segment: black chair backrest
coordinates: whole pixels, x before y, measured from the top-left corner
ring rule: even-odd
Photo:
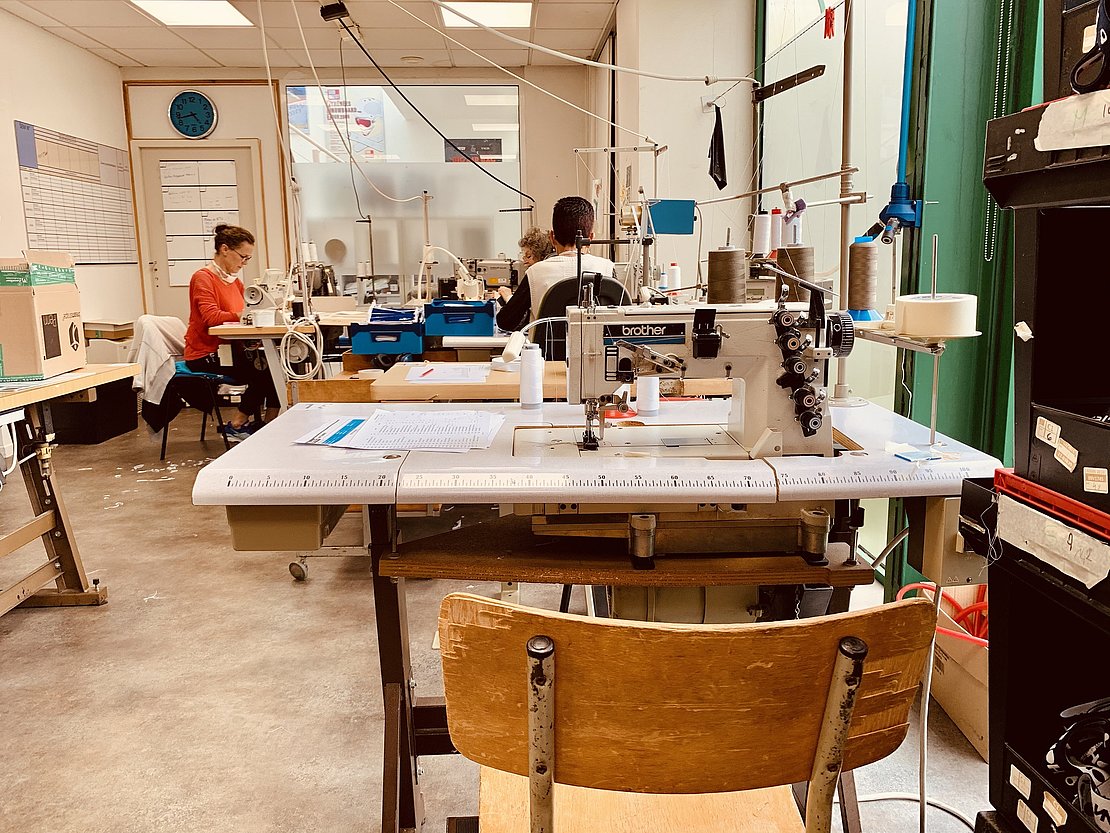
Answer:
[[[537,319],[565,316],[567,307],[579,305],[580,301],[580,283],[578,278],[567,278],[551,286],[540,303]],[[546,361],[566,361],[566,322],[560,321],[538,325],[534,331],[533,340],[541,346]],[[616,279],[602,276],[598,285],[598,274],[584,272],[581,285],[592,282],[600,288],[595,295],[597,304],[603,306],[617,306],[631,304],[628,294]]]

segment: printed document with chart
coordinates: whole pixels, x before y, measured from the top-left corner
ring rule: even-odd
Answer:
[[[346,417],[334,420],[299,438],[296,442],[302,444],[366,450],[399,450],[465,452],[471,449],[488,448],[504,421],[504,415],[467,410],[451,411],[395,411],[377,410],[368,418]]]

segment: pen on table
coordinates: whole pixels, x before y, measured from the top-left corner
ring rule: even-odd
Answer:
[[[421,378],[431,373],[433,373],[432,372],[434,368],[429,368],[419,375]]]

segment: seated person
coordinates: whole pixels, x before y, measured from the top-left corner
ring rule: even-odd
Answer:
[[[277,417],[280,405],[262,348],[259,343],[238,341],[232,342],[232,367],[222,367],[218,353],[221,340],[209,334],[208,328],[226,323],[238,323],[245,304],[243,283],[240,278],[242,267],[253,257],[254,237],[247,229],[220,223],[214,230],[214,254],[211,262],[193,274],[189,285],[190,316],[185,338],[184,358],[188,367],[195,372],[219,373],[234,378],[238,384],[247,386],[235,413],[226,425],[218,428],[230,440],[238,441],[246,438],[256,428],[249,422],[265,401],[267,422]]]
[[[525,271],[534,264],[546,259],[555,253],[550,233],[537,227],[532,227],[526,231],[524,235],[518,242],[521,252],[521,261]]]
[[[536,320],[546,292],[555,284],[565,279],[577,277],[577,258],[575,239],[578,232],[588,239],[593,239],[594,210],[591,204],[582,197],[570,196],[559,199],[553,208],[551,239],[556,253],[530,266],[516,291],[504,304],[497,314],[497,325],[504,330],[520,330],[530,321]],[[589,253],[584,250],[582,256],[582,272],[600,273],[603,277],[614,277],[615,267],[612,261]]]

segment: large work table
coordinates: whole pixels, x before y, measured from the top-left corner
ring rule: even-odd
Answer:
[[[825,584],[844,589],[873,581],[872,567],[854,558],[855,532],[831,536],[827,564],[815,564],[791,552],[765,556],[707,555],[658,559],[655,570],[634,570],[618,547],[598,547],[580,538],[537,539],[525,517],[514,516],[402,544],[398,539],[396,506],[421,503],[554,506],[609,504],[621,511],[651,511],[655,506],[831,501],[851,513],[862,498],[887,497],[924,498],[958,495],[964,478],[992,476],[1000,461],[955,441],[939,436],[940,460],[909,463],[888,450],[890,442],[928,446],[928,429],[875,405],[831,409],[832,420],[845,449],[839,456],[742,459],[743,453],[706,459],[678,437],[695,425],[715,442],[726,442],[729,401],[662,402],[658,416],[637,418],[637,429],[610,427],[600,452],[579,452],[573,442],[584,416],[580,405],[550,403],[528,412],[515,403],[300,404],[199,472],[193,491],[194,504],[226,506],[238,549],[318,548],[335,517],[329,509],[359,504],[367,507],[376,620],[386,716],[385,784],[382,829],[419,828],[423,813],[417,757],[453,752],[442,700],[415,697],[412,691],[404,580],[415,577],[645,586]],[[340,417],[367,417],[375,411],[486,410],[506,417],[490,448],[461,452],[351,450],[297,444],[293,441]]]
[[[81,393],[101,385],[135,376],[141,368],[136,364],[93,365],[40,382],[7,384],[0,382],[0,415],[23,411],[22,418],[15,423],[21,472],[35,517],[30,521],[0,537],[0,558],[40,538],[46,550],[48,560],[16,583],[0,591],[0,616],[17,606],[36,607],[105,604],[108,587],[88,581],[61,492],[58,487],[51,462],[53,434],[49,405],[52,400]],[[52,581],[56,587],[47,588]]]

